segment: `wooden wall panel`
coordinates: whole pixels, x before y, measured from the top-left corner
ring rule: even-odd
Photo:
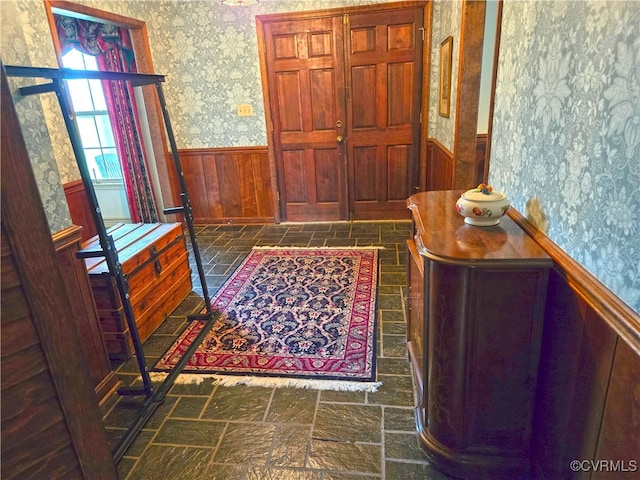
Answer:
[[[193,209],[194,224],[212,224],[232,222],[255,223],[270,223],[274,222],[273,199],[267,149],[263,147],[242,147],[240,148],[221,148],[180,150],[179,154],[182,162],[184,174]]]
[[[429,139],[426,144],[427,152],[426,175],[426,191],[439,190],[448,190],[453,189],[454,161],[452,153],[435,139]]]
[[[77,257],[77,253],[81,248],[81,232],[85,230],[76,225],[52,235],[64,283],[70,299],[74,322],[81,339],[81,344],[99,404],[104,414],[117,398],[116,392],[121,383],[111,369],[99,320],[98,314],[84,261]]]
[[[609,373],[612,365],[616,336],[601,319],[595,316],[582,299],[577,298],[556,268],[550,275],[548,297],[543,336],[535,418],[534,449],[538,456],[537,461],[546,478],[569,478],[569,462],[575,459],[591,459],[596,447],[600,420],[603,410]]]
[[[2,68],[1,155],[2,181],[1,196],[1,285],[2,293],[0,331],[3,346],[16,344],[0,353],[0,395],[3,413],[1,421],[1,475],[3,479],[21,478],[114,479],[118,477],[76,329],[68,293],[65,289],[48,225],[17,118],[5,74]],[[42,402],[34,401],[34,392],[40,392]],[[8,400],[12,407],[5,412]]]
[[[627,343],[618,338],[604,410],[603,420],[600,432],[595,458],[599,460],[611,460],[619,463],[610,466],[610,470],[618,469],[615,471],[606,471],[594,472],[593,479],[617,480],[632,475],[636,476],[640,475],[640,359],[638,353],[633,351]]]
[[[555,262],[549,280],[534,418],[533,457],[538,479],[618,479],[630,474],[619,471],[611,471],[617,461],[618,468],[630,467],[630,460],[639,461],[640,443],[640,324],[640,317],[609,290],[517,212],[511,210],[509,215],[527,231]],[[615,462],[595,472],[592,463],[574,473],[570,466],[572,460],[589,462],[608,461]],[[638,464],[635,476],[640,469]]]
[[[85,241],[93,236],[97,235],[97,229],[93,217],[91,208],[87,199],[83,183],[81,179],[64,184],[63,187],[73,224],[82,227],[81,240]]]
[[[454,188],[454,176],[457,163],[454,161],[454,157],[452,153],[435,139],[428,139],[426,143],[426,190],[446,190]],[[464,189],[473,188],[478,184],[484,181],[484,177],[486,168],[486,153],[488,138],[487,134],[478,134],[476,138],[474,173],[471,184],[460,188]]]
[[[475,175],[474,186],[487,180],[485,177],[486,165],[486,159],[488,136],[487,134],[479,134],[476,138],[476,146],[475,169]]]

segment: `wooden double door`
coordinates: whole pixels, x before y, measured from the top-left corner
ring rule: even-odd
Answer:
[[[423,31],[423,6],[400,7],[370,6],[365,10],[355,9],[285,15],[269,15],[258,17],[259,29],[263,46],[262,63],[270,141],[272,147],[281,221],[323,221],[409,218],[405,201],[418,185]]]

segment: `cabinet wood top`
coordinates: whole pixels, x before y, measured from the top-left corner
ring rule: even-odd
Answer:
[[[463,190],[421,192],[411,196],[407,201],[408,207],[412,212],[415,227],[414,238],[419,253],[434,260],[450,263],[462,264],[483,263],[500,263],[551,266],[551,259],[514,221],[508,214],[503,217],[498,225],[490,227],[479,227],[466,224],[463,217],[457,213],[455,205]]]

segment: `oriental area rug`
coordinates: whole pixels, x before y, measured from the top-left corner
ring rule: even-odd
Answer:
[[[227,385],[244,384],[248,385],[283,386],[340,390],[376,390],[380,383],[376,382],[376,304],[378,269],[378,251],[376,247],[356,248],[255,247],[212,299],[213,308],[221,313],[202,343],[180,374],[212,374],[218,384]],[[193,321],[154,366],[156,371],[168,371],[175,365],[203,327],[203,322]],[[190,381],[199,381],[195,375],[186,375]]]

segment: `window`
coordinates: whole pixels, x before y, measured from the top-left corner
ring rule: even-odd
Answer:
[[[114,136],[108,114],[107,106],[101,81],[94,79],[67,80],[68,87],[76,117],[80,136],[90,175],[94,181],[115,180],[122,180],[122,174],[120,164],[115,146]],[[97,63],[95,57],[83,53],[77,50],[73,49],[62,57],[64,67],[79,70],[98,70]]]

